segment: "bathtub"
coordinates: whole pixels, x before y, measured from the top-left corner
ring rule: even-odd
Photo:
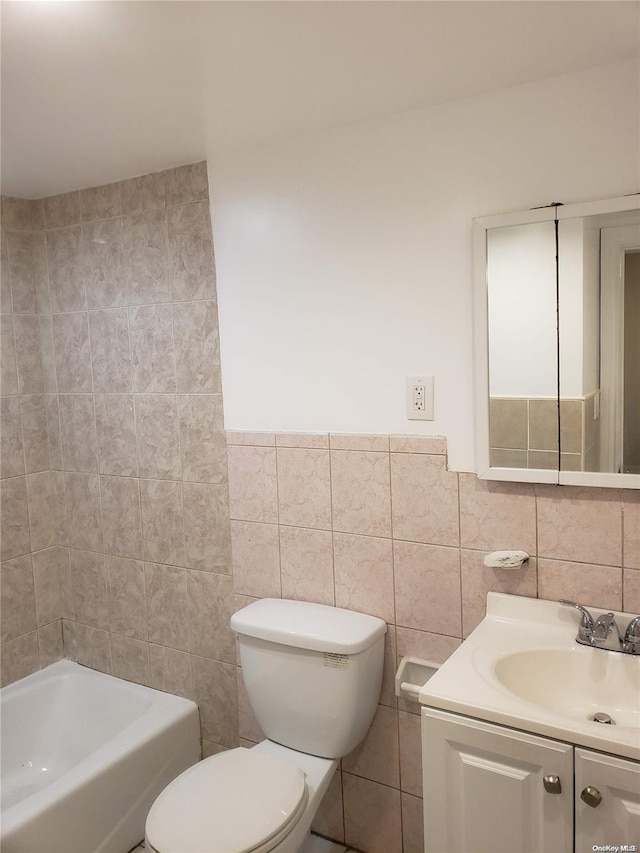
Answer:
[[[144,838],[144,824],[148,810],[159,793],[177,775],[200,759],[198,712],[193,702],[106,675],[65,660],[1,689],[1,812],[0,847],[3,853],[126,853]]]

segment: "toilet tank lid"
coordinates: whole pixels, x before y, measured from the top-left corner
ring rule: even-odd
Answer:
[[[375,641],[386,633],[387,625],[382,619],[362,613],[320,604],[283,599],[261,599],[234,613],[231,619],[231,628],[239,634],[304,649],[341,654],[356,654],[373,645]]]

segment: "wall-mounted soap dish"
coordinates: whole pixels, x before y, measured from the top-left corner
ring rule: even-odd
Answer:
[[[395,693],[397,697],[417,702],[420,690],[439,668],[441,664],[406,655],[401,661],[395,676]]]

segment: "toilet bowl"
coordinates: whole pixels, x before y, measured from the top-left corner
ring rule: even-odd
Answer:
[[[373,720],[380,692],[386,623],[375,617],[323,605],[276,599],[263,599],[233,614],[230,627],[238,634],[243,676],[252,710],[267,739],[250,749],[239,748],[213,755],[185,771],[158,796],[148,815],[145,829],[147,849],[153,853],[299,853],[340,759],[359,744]]]

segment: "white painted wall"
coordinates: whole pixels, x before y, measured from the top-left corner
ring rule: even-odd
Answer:
[[[216,252],[226,428],[230,429],[299,430],[446,434],[452,469],[474,470],[473,413],[471,218],[558,201],[572,201],[624,194],[638,189],[638,67],[633,63],[621,63],[371,122],[353,125],[209,160]],[[421,373],[435,375],[435,422],[428,423],[405,420],[404,376]]]

